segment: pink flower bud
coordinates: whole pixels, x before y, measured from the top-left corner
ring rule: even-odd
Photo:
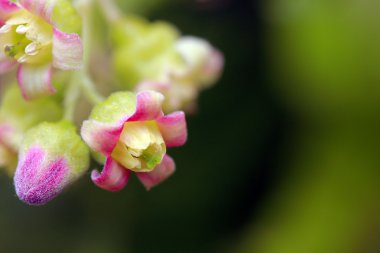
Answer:
[[[32,205],[41,205],[46,203],[53,199],[67,187],[82,175],[88,169],[89,159],[89,150],[76,133],[75,128],[71,123],[65,122],[59,123],[43,123],[29,130],[26,134],[21,147],[19,155],[19,161],[14,178],[14,183],[17,196],[26,203]]]
[[[63,157],[49,161],[49,160],[45,151],[38,147],[33,147],[23,154],[18,165],[14,179],[17,196],[26,203],[32,205],[41,205],[48,202],[59,194],[67,183],[67,177],[69,174],[69,168],[66,161]]]

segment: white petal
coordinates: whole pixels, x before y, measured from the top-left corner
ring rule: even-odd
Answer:
[[[51,83],[51,65],[47,64],[48,65],[38,65],[20,64],[17,73],[18,84],[19,84],[23,97],[28,100],[33,99],[39,97],[43,95],[54,94],[55,90]]]
[[[62,32],[55,28],[54,27],[53,36],[53,47],[52,51],[53,57],[53,66],[59,69],[66,70],[77,70],[82,67],[83,53],[83,48],[81,40],[78,34],[70,34]]]

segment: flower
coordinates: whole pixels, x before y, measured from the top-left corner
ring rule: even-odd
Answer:
[[[136,91],[153,90],[160,92],[167,98],[163,106],[165,111],[173,111],[182,108],[189,112],[195,111],[196,107],[196,101],[200,91],[213,85],[220,77],[224,64],[224,58],[220,51],[214,48],[206,41],[202,39],[188,36],[179,38],[175,43],[175,52],[180,56],[181,62],[168,62],[161,74],[151,80],[140,82],[135,89]]]
[[[42,95],[51,94],[55,92],[55,90],[51,83],[52,67],[62,70],[76,70],[82,67],[82,45],[81,40],[78,34],[81,24],[80,18],[68,0],[63,0],[56,1],[52,0],[20,0],[16,4],[8,0],[0,0],[0,40],[0,74],[6,71],[16,64],[19,64],[17,72],[18,83],[25,99],[32,99]]]
[[[13,176],[17,163],[18,150],[21,144],[24,132],[28,129],[38,124],[42,121],[58,121],[62,116],[62,111],[58,102],[51,97],[47,97],[28,102],[24,101],[16,85],[14,85],[6,89],[2,101],[0,111],[0,168],[3,168],[7,171],[9,175]]]
[[[160,92],[165,96],[166,100],[163,106],[164,112],[171,112],[182,109],[189,112],[193,111],[196,106],[197,97],[202,90],[211,86],[217,82],[221,75],[224,65],[224,58],[221,52],[215,48],[206,40],[190,36],[181,36],[177,29],[171,25],[162,21],[150,23],[142,18],[127,16],[117,21],[114,26],[111,34],[116,48],[113,57],[114,65],[117,76],[127,88],[137,91],[148,90],[154,90]]]
[[[5,26],[5,19],[9,18],[10,15],[14,12],[18,10],[18,9],[17,5],[9,1],[0,0],[0,29],[4,24]],[[0,74],[3,74],[10,70],[16,65],[17,61],[8,60],[3,50],[0,50]]]
[[[199,85],[199,88],[205,88],[215,83],[220,78],[224,65],[224,58],[221,52],[213,47],[210,43],[203,39],[191,36],[184,36],[177,40],[175,46],[176,50],[184,61],[186,66],[179,75],[186,76],[192,76],[195,83]]]
[[[63,121],[58,123],[42,123],[31,129],[26,133],[20,150],[19,161],[14,178],[14,183],[17,196],[26,203],[32,205],[40,205],[45,204],[57,196],[62,190],[80,177],[88,169],[89,163],[89,150],[77,134],[72,123]]]
[[[131,89],[135,88],[136,84],[144,80],[154,80],[157,76],[161,75],[163,70],[169,61],[178,61],[178,56],[174,51],[174,43],[180,35],[178,30],[172,25],[166,22],[158,21],[151,23],[141,17],[128,15],[119,20],[112,25],[111,30],[111,36],[114,47],[113,56],[113,62],[117,78],[121,80],[121,85],[126,88]]]
[[[129,92],[118,92],[113,94],[105,101],[96,106],[91,113],[90,119],[84,122],[82,128],[81,133],[82,137],[85,141],[93,150],[102,154],[107,158],[102,173],[94,170],[91,176],[94,183],[104,189],[111,191],[117,191],[122,189],[128,181],[131,171],[134,171],[141,182],[148,189],[160,183],[173,173],[175,169],[174,161],[166,154],[166,148],[182,146],[187,141],[187,130],[185,116],[182,111],[172,113],[168,115],[164,116],[161,106],[164,99],[163,95],[154,91],[144,91],[136,94]]]

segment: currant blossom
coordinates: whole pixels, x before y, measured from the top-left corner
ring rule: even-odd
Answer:
[[[4,168],[9,175],[13,176],[17,163],[18,151],[20,147],[24,132],[28,129],[38,124],[42,121],[58,121],[62,116],[62,111],[58,102],[51,97],[44,98],[27,102],[24,101],[16,85],[14,85],[5,90],[0,109],[0,168]]]
[[[196,106],[196,101],[200,91],[211,86],[219,79],[224,65],[224,58],[220,51],[214,48],[205,40],[198,38],[197,37],[181,37],[174,43],[175,51],[181,58],[182,62],[168,62],[160,75],[151,81],[144,81],[139,83],[136,88],[136,91],[149,90],[154,90],[162,93],[168,98],[165,102],[164,107],[165,111],[172,111],[181,108],[185,108],[185,110],[190,112],[195,110]]]
[[[185,67],[183,67],[182,72],[175,74],[179,75],[192,77],[193,81],[201,88],[205,88],[215,83],[220,78],[222,70],[224,66],[224,58],[221,52],[213,47],[210,43],[203,39],[191,36],[185,36],[178,39],[175,44],[175,48],[185,63]]]
[[[84,122],[82,127],[81,134],[86,143],[95,151],[100,153],[106,157],[104,167],[101,173],[95,170],[92,172],[91,177],[94,183],[101,188],[111,191],[119,191],[126,185],[132,171],[134,171],[141,182],[148,189],[157,185],[171,175],[175,169],[175,164],[172,158],[166,154],[166,148],[182,146],[187,141],[187,130],[185,116],[182,111],[175,112],[165,116],[162,111],[162,103],[164,99],[163,95],[154,91],[144,91],[136,94],[129,92],[118,92],[113,94],[105,101],[96,106],[90,115],[90,119]]]
[[[128,16],[117,22],[113,28],[113,40],[116,47],[114,54],[114,65],[117,76],[127,88],[137,91],[148,90],[154,90],[164,94],[166,100],[163,106],[164,112],[170,112],[183,109],[189,112],[193,111],[196,106],[196,101],[200,91],[211,86],[217,82],[221,75],[224,65],[224,58],[221,52],[215,48],[206,40],[190,36],[181,36],[175,27],[167,23],[160,21],[151,23],[141,18]]]
[[[116,22],[111,28],[111,36],[114,47],[113,56],[113,62],[116,74],[119,79],[122,86],[129,89],[134,89],[137,83],[147,79],[152,80],[161,74],[164,67],[170,61],[176,61],[180,60],[178,55],[174,51],[174,43],[180,35],[179,31],[175,27],[168,23],[163,21],[149,22],[143,18],[129,15]]]
[[[13,3],[9,1],[0,0],[0,26],[1,28],[5,24],[5,20],[14,12],[18,10],[18,7]],[[3,74],[10,70],[16,65],[17,61],[8,60],[3,50],[0,50],[0,74]]]
[[[25,99],[32,99],[40,96],[54,93],[55,90],[51,83],[52,67],[62,70],[76,70],[81,68],[82,64],[82,56],[83,52],[81,40],[78,34],[81,26],[81,21],[75,10],[69,1],[65,0],[20,0],[14,3],[9,0],[0,0],[0,40],[0,74],[10,69],[13,65],[18,64],[17,79],[23,95]]]
[[[58,123],[42,123],[31,129],[26,133],[21,146],[18,165],[14,177],[14,182],[16,193],[20,200],[31,205],[40,205],[45,204],[57,196],[60,192],[86,172],[89,165],[89,151],[87,147],[76,132],[75,127],[72,123],[63,121]]]

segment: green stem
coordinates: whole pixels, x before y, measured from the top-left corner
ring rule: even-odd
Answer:
[[[103,96],[97,91],[93,82],[89,76],[89,67],[91,47],[91,11],[93,0],[78,0],[76,3],[78,9],[82,17],[83,21],[83,32],[82,36],[83,50],[83,66],[81,70],[73,73],[67,88],[64,99],[64,119],[69,121],[73,121],[75,116],[75,109],[81,92],[81,90],[89,102],[95,105],[104,100]]]
[[[92,0],[81,0],[77,2],[78,8],[83,20],[82,36],[82,40],[84,49],[83,56],[83,67],[81,71],[80,80],[79,80],[83,93],[90,103],[95,105],[104,100],[104,97],[96,90],[96,86],[88,73],[89,73],[90,54],[92,46],[91,43],[92,40],[91,35],[92,29],[91,25],[92,13],[92,9],[94,1]]]
[[[90,57],[91,47],[91,21],[92,17],[91,12],[93,0],[86,0],[81,2],[80,10],[82,18],[82,32],[83,54],[83,67],[82,71],[86,73],[88,72],[89,68]]]
[[[99,0],[97,1],[104,16],[108,23],[112,23],[111,24],[118,20],[123,16],[118,7],[114,2],[114,0]]]
[[[92,80],[86,75],[83,75],[81,81],[81,85],[82,91],[85,96],[88,100],[90,102],[94,105],[98,104],[99,103],[105,99],[105,98],[96,91],[95,86]]]
[[[75,109],[77,102],[78,99],[80,95],[80,86],[78,86],[78,74],[80,73],[76,72],[78,73],[73,73],[73,75],[67,88],[64,100],[64,109],[65,107],[64,115],[64,119],[69,121],[73,121],[74,119],[75,113]]]

